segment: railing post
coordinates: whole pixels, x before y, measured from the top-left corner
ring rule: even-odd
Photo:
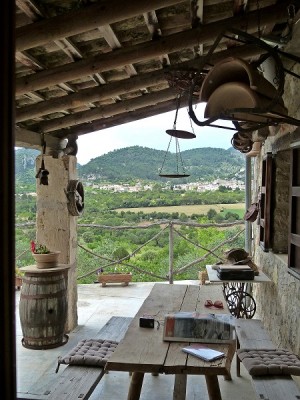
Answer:
[[[172,284],[173,284],[173,225],[172,220],[169,224],[169,283]]]

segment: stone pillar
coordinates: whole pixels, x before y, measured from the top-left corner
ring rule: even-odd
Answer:
[[[45,245],[52,250],[61,251],[59,263],[64,264],[69,264],[70,268],[68,274],[68,314],[66,326],[66,331],[69,332],[76,327],[78,322],[77,309],[77,284],[76,277],[77,273],[76,269],[77,255],[77,217],[70,214],[68,210],[68,201],[66,193],[67,187],[70,180],[77,180],[77,175],[76,164],[77,160],[75,156],[64,156],[60,158],[54,158],[49,155],[45,155],[44,158],[45,169],[49,170],[48,181],[48,185],[41,185],[38,178],[36,190],[37,194],[36,231],[36,240],[40,243]],[[36,158],[36,172],[41,167],[42,155]]]

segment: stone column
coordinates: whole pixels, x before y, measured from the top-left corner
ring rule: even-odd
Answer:
[[[76,327],[78,322],[77,309],[77,284],[76,277],[77,273],[76,269],[77,255],[77,217],[70,214],[68,208],[68,199],[66,194],[68,183],[72,180],[77,180],[76,164],[77,160],[75,156],[64,156],[60,158],[54,158],[49,155],[45,155],[44,158],[45,169],[49,171],[48,180],[48,185],[42,185],[38,178],[36,187],[37,195],[36,232],[36,240],[40,243],[45,245],[52,250],[61,251],[59,263],[64,264],[69,264],[70,268],[68,274],[68,314],[66,326],[66,331],[69,332]],[[42,155],[36,158],[36,172],[41,167]]]

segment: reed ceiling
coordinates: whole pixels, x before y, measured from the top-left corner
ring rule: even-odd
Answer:
[[[131,0],[127,2],[119,0],[16,0],[16,92],[15,96],[16,110],[16,145],[40,149],[41,137],[45,138],[48,148],[53,150],[65,147],[66,140],[96,131],[105,135],[104,129],[176,109],[176,97],[180,91],[183,103],[187,103],[187,87],[189,77],[199,70],[199,66],[220,32],[227,28],[233,27],[261,37],[281,37],[286,31],[291,1],[257,0],[150,0]],[[214,52],[214,61],[233,55],[252,60],[260,56],[259,49],[223,39]]]

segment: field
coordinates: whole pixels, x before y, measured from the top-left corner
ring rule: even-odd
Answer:
[[[163,212],[172,213],[176,212],[180,213],[184,213],[189,216],[193,214],[206,214],[211,209],[215,209],[218,213],[221,212],[225,214],[230,211],[230,212],[237,213],[241,218],[245,212],[245,203],[237,203],[235,204],[225,204],[203,205],[192,205],[176,206],[154,207],[129,208],[122,208],[115,210],[118,212],[124,211],[124,212],[128,211],[135,212],[142,212],[148,214],[154,212]]]

